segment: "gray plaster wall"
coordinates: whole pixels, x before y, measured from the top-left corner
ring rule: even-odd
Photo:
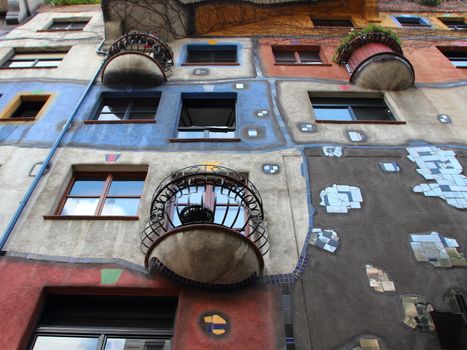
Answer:
[[[96,50],[103,39],[104,30],[102,16],[99,11],[84,11],[82,12],[44,12],[38,14],[25,24],[17,27],[4,36],[0,42],[0,65],[7,61],[14,53],[16,49],[26,51],[69,50],[67,54],[57,68],[45,69],[5,69],[0,76],[0,81],[17,80],[51,79],[64,80],[89,81],[97,70],[103,58],[97,54]],[[41,30],[47,29],[53,20],[58,18],[73,19],[90,19],[83,31],[72,31],[42,32]]]
[[[0,146],[0,198],[3,200],[0,200],[0,236],[8,224],[16,209],[34,178],[28,175],[35,164],[44,160],[48,152],[48,149],[32,148],[23,148],[12,146]]]
[[[174,171],[187,166],[204,163],[214,163],[248,174],[249,179],[258,188],[263,200],[265,216],[265,225],[269,232],[271,251],[265,257],[265,273],[288,273],[292,271],[297,261],[299,248],[296,242],[303,242],[308,231],[306,184],[301,172],[302,159],[296,150],[286,150],[268,153],[254,154],[186,152],[169,153],[157,152],[122,152],[118,162],[111,164],[105,164],[105,151],[66,148],[60,149],[50,172],[41,182],[17,226],[7,245],[6,250],[47,255],[93,258],[120,258],[143,266],[144,256],[140,250],[140,234],[149,216],[151,198],[160,181]],[[110,220],[44,220],[43,216],[54,213],[72,175],[72,169],[84,169],[103,170],[120,169],[139,170],[143,166],[149,166],[143,194],[138,213],[140,219],[136,221]],[[262,168],[263,163],[279,164],[281,170],[277,175],[270,175],[263,173]]]
[[[413,88],[401,91],[381,93],[373,90],[367,90],[352,86],[324,83],[300,81],[279,81],[277,85],[278,96],[281,112],[286,122],[287,126],[295,141],[299,143],[332,143],[351,144],[347,134],[347,130],[361,130],[367,135],[367,144],[380,145],[395,145],[406,144],[414,140],[422,140],[434,143],[443,143],[464,144],[467,139],[467,127],[465,123],[465,115],[467,96],[467,89],[463,86],[451,88]],[[351,123],[340,124],[316,123],[311,103],[309,97],[308,92],[329,96],[348,97],[383,96],[387,104],[392,111],[397,121],[405,121],[406,125],[355,124]],[[313,123],[317,128],[317,132],[311,133],[302,133],[297,126],[300,123]],[[437,118],[437,114],[448,114],[452,120],[452,124],[441,124]]]

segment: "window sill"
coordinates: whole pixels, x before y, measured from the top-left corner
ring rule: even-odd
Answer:
[[[315,67],[319,67],[324,66],[329,67],[327,66],[332,66],[332,64],[326,63],[315,64],[297,63],[274,63],[274,66],[300,66]]]
[[[40,30],[35,31],[38,32],[48,32],[46,33],[53,32],[61,32],[59,33],[68,32],[79,32],[84,30],[82,29],[65,29],[61,30],[47,29],[42,29]]]
[[[37,69],[41,70],[46,69],[54,69],[59,67],[57,66],[55,67],[0,67],[0,70],[24,70]]]
[[[143,124],[156,123],[156,119],[134,119],[132,120],[84,120],[83,123],[86,124]]]
[[[169,141],[173,143],[179,143],[198,142],[239,142],[242,140],[239,138],[170,138]]]
[[[81,215],[43,215],[43,219],[46,220],[116,220],[131,221],[135,221],[139,220],[139,216],[103,216]]]
[[[367,124],[388,125],[405,125],[407,121],[387,120],[354,120],[350,121],[336,120],[315,120],[316,123],[327,124]]]
[[[13,122],[30,121],[34,121],[35,119],[36,118],[23,117],[19,117],[17,118],[0,118],[0,122]]]
[[[208,62],[204,63],[182,63],[181,66],[238,66],[241,65],[237,62],[228,63],[214,62]]]

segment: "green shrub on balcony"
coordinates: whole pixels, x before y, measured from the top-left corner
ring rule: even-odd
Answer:
[[[369,25],[360,30],[353,30],[345,37],[342,40],[335,52],[334,61],[341,64],[345,62],[354,50],[362,46],[366,43],[375,42],[379,42],[387,45],[395,51],[401,53],[401,41],[396,33],[390,29],[374,24],[369,24]]]

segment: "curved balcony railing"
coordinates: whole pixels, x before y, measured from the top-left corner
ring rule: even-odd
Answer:
[[[145,255],[158,239],[175,230],[179,231],[185,227],[201,224],[226,228],[236,232],[253,243],[259,253],[264,256],[269,250],[269,244],[266,230],[263,224],[264,215],[261,197],[255,186],[244,176],[228,168],[212,165],[195,165],[177,171],[163,180],[156,190],[153,197],[150,214],[150,218],[142,233],[141,248]]]
[[[163,41],[153,34],[142,32],[132,32],[124,35],[115,41],[109,49],[107,55],[106,61],[102,73],[102,78],[104,83],[110,80],[130,80],[135,77],[143,83],[148,80],[167,81],[168,76],[170,76],[172,67],[174,66],[173,53],[169,46]],[[125,56],[125,60],[121,59]]]

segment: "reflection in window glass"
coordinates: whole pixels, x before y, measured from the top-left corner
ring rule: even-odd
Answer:
[[[113,180],[109,192],[108,196],[140,196],[142,192],[144,184],[144,181],[125,181]]]
[[[170,340],[144,339],[139,339],[117,338],[109,338],[106,342],[104,350],[166,350],[170,350]]]
[[[34,345],[33,350],[96,350],[98,342],[97,338],[71,337],[45,336],[38,336],[36,340]]]
[[[135,216],[137,213],[139,202],[139,198],[107,198],[105,202],[104,206],[102,210],[102,215],[119,216]]]
[[[316,120],[336,120],[345,121],[352,120],[352,117],[348,108],[314,108],[315,116]]]
[[[234,228],[243,228],[245,221],[244,216],[244,208],[240,206],[228,206],[230,207],[222,206],[217,206],[216,209],[214,221],[215,223],[220,224]]]
[[[62,210],[61,215],[93,215],[95,214],[99,198],[68,198]]]
[[[105,181],[101,180],[96,181],[94,180],[79,180],[75,181],[69,195],[76,196],[99,196],[102,192]]]

